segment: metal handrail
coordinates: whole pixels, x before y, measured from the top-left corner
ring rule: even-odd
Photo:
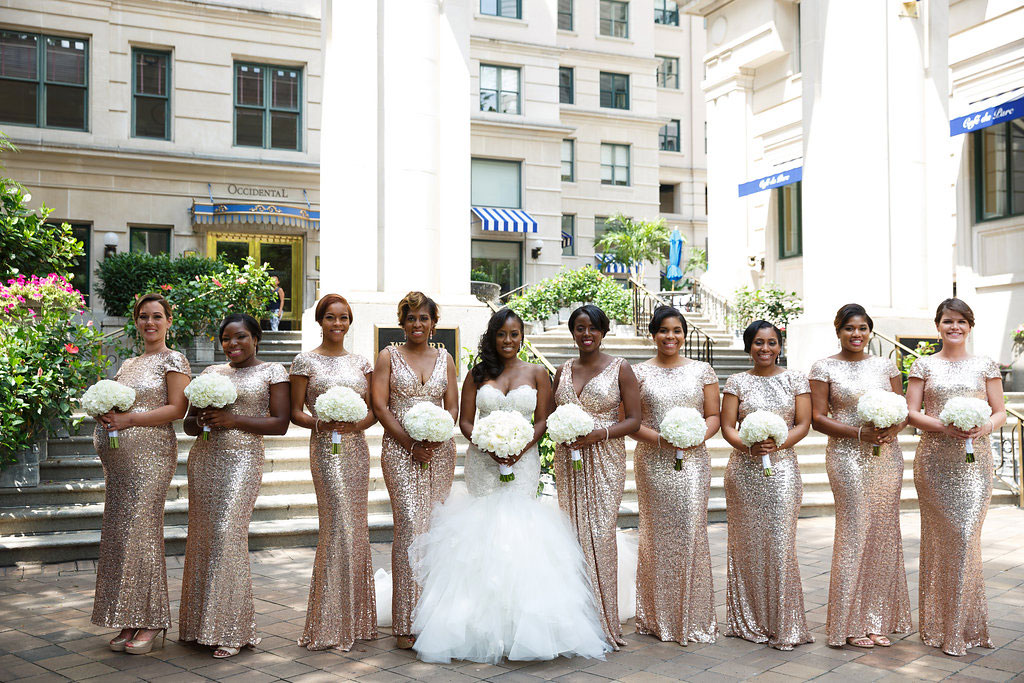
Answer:
[[[657,307],[670,305],[659,296],[648,289],[631,274],[628,280],[631,286],[633,294],[633,325],[637,336],[646,336],[648,327],[654,311]],[[687,332],[684,342],[683,354],[687,357],[713,364],[714,352],[714,340],[703,330],[697,325],[687,322]]]
[[[994,476],[1008,486],[1011,491],[1017,494],[1019,507],[1024,507],[1024,486],[1021,481],[1024,465],[1021,460],[1024,455],[1024,414],[1010,407],[1004,407],[1007,415],[1016,418],[1016,424],[1008,428],[1005,424],[999,428],[999,459],[997,464],[993,456]],[[888,335],[874,330],[871,335],[890,344],[894,347],[888,354],[890,358],[897,352],[901,355],[908,355],[918,358],[923,357],[918,352],[904,345]],[[1009,480],[1004,476],[1003,471],[1008,463],[1011,471]],[[1009,452],[1010,462],[1006,462],[1007,448]],[[879,356],[881,349],[878,344]]]
[[[694,279],[692,287],[692,295],[686,307],[687,311],[697,311],[706,318],[719,325],[729,333],[733,333],[737,330],[735,326],[736,317],[732,306],[727,298],[703,285],[699,279]]]
[[[503,294],[498,297],[500,301],[509,298],[519,292],[526,290],[530,285],[528,284],[524,284]]]
[[[534,347],[526,337],[524,332],[524,336],[522,348],[531,356],[540,363],[552,377],[556,374],[556,370],[544,355]],[[487,305],[491,308],[492,312],[496,312],[500,311],[502,307],[496,304],[492,301],[486,301]]]

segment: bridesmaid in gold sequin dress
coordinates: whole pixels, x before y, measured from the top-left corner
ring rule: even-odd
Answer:
[[[367,501],[370,456],[364,431],[376,422],[372,409],[359,423],[337,423],[320,420],[314,407],[319,395],[335,386],[347,386],[368,402],[372,368],[365,357],[345,351],[344,342],[353,320],[351,307],[345,298],[337,294],[328,294],[319,301],[315,310],[315,318],[322,328],[323,343],[311,351],[298,354],[291,367],[292,422],[313,432],[310,441],[310,465],[318,501],[319,535],[309,595],[305,628],[298,644],[312,650],[335,648],[348,652],[356,639],[367,640],[377,637],[375,594],[367,520]],[[341,433],[340,455],[331,454],[331,435],[334,430]]]
[[[921,511],[921,540],[919,586],[919,632],[923,642],[949,655],[962,656],[972,647],[993,647],[988,628],[988,613],[982,564],[981,533],[990,500],[993,481],[993,458],[989,435],[1006,421],[1002,382],[997,365],[990,358],[968,355],[966,345],[968,334],[974,326],[974,314],[966,303],[956,298],[944,300],[936,311],[935,323],[943,345],[936,355],[919,358],[910,369],[907,395],[911,424],[923,431],[914,462],[914,479]],[[987,400],[993,412],[986,425],[964,432],[937,419],[947,400],[958,395]],[[975,462],[965,462],[966,439],[972,437]]]
[[[627,362],[600,352],[600,346],[611,324],[602,309],[592,305],[584,305],[574,310],[569,319],[569,326],[580,356],[565,362],[555,375],[555,404],[560,405],[572,403],[581,407],[594,418],[594,431],[570,445],[557,445],[554,462],[559,505],[570,521],[583,549],[597,601],[602,628],[609,642],[616,649],[623,644],[617,601],[617,551],[616,538],[617,518],[624,488],[626,473],[625,435],[635,432],[640,425],[639,391],[636,378]],[[583,458],[583,470],[574,470],[570,464],[570,449],[580,450]]]
[[[632,436],[638,441],[634,455],[634,471],[639,501],[639,539],[636,590],[636,633],[653,635],[663,641],[675,641],[685,646],[689,642],[715,642],[717,630],[707,525],[707,513],[711,474],[710,459],[705,444],[686,450],[679,472],[675,468],[676,448],[662,439],[658,431],[667,411],[678,406],[696,408],[707,422],[706,440],[718,432],[720,399],[717,375],[708,363],[685,358],[680,352],[687,330],[685,319],[677,309],[667,306],[656,309],[648,326],[658,350],[655,357],[633,367],[640,389],[642,427]]]
[[[170,305],[158,293],[142,296],[133,309],[133,320],[145,345],[143,355],[125,360],[115,376],[117,381],[135,389],[137,399],[127,413],[111,412],[99,417],[93,443],[103,465],[105,478],[105,498],[92,624],[122,630],[109,644],[112,650],[141,654],[151,651],[156,635],[170,627],[163,526],[165,500],[177,463],[177,444],[172,422],[183,417],[188,407],[184,394],[191,373],[188,361],[181,353],[166,348],[166,337],[171,321]],[[110,448],[107,430],[120,430],[119,448]]]
[[[179,614],[179,640],[215,646],[214,658],[234,657],[241,647],[258,645],[248,550],[249,525],[261,484],[265,452],[263,435],[282,435],[287,431],[290,414],[288,376],[282,364],[262,362],[255,356],[262,333],[258,322],[247,314],[232,314],[221,323],[219,338],[228,363],[206,367],[202,374],[215,374],[228,378],[236,388],[237,400],[223,408],[190,409],[184,423],[185,433],[200,437],[205,426],[210,428],[206,439],[197,438],[188,457],[189,520]]]
[[[910,631],[911,625],[910,603],[903,557],[899,514],[904,462],[897,435],[906,425],[906,421],[883,430],[861,422],[856,411],[860,397],[869,390],[884,390],[902,394],[902,376],[893,361],[866,353],[874,322],[863,308],[855,303],[840,307],[833,323],[842,348],[836,355],[814,362],[809,377],[812,395],[812,422],[815,428],[829,437],[826,452],[826,466],[836,505],[836,523],[826,628],[829,646],[838,647],[847,642],[857,647],[890,646],[889,633]],[[873,445],[880,446],[879,456],[872,455]]]
[[[412,648],[412,613],[421,592],[412,575],[408,551],[414,537],[428,529],[432,507],[447,497],[452,485],[455,466],[455,449],[454,438],[441,443],[415,442],[405,430],[402,421],[407,411],[416,403],[429,402],[446,408],[458,424],[458,392],[454,361],[444,348],[432,348],[428,343],[439,319],[439,309],[435,302],[420,292],[406,294],[398,307],[398,320],[405,334],[405,344],[385,348],[378,356],[374,370],[371,391],[373,410],[385,430],[381,458],[384,477],[391,501],[394,523],[392,562],[393,597],[392,602],[393,631],[400,649]],[[420,463],[429,464],[425,470]]]
[[[775,365],[782,348],[781,332],[769,322],[758,320],[750,324],[743,334],[745,349],[753,357],[754,369],[730,376],[724,389],[722,412],[722,435],[733,448],[725,475],[728,528],[727,585],[726,606],[728,625],[727,634],[783,650],[814,641],[807,628],[796,548],[797,520],[802,498],[802,479],[793,447],[808,434],[811,418],[810,388],[804,374]],[[783,417],[790,429],[784,444],[777,444],[771,439],[746,447],[740,438],[737,426],[749,413],[763,409]],[[762,455],[769,455],[775,475],[765,477],[761,462]]]

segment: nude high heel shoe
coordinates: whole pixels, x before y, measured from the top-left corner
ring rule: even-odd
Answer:
[[[155,634],[151,639],[144,641],[129,640],[125,645],[125,651],[131,654],[144,654],[149,653],[153,649],[157,634]],[[165,646],[166,634],[166,629],[161,629],[160,633],[161,639],[161,647]]]

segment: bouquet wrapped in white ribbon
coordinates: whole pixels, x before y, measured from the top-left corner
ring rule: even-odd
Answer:
[[[857,412],[859,417],[863,422],[872,424],[876,429],[885,429],[902,422],[908,417],[908,407],[905,398],[901,395],[891,391],[872,389],[863,394],[858,401]],[[876,457],[880,452],[880,446],[874,444],[871,451]]]
[[[524,450],[533,437],[534,431],[533,425],[519,412],[498,410],[476,420],[471,441],[479,448],[503,458],[518,454]],[[508,482],[514,480],[515,476],[511,466],[498,463],[500,482]]]
[[[568,444],[593,431],[595,425],[592,417],[578,405],[572,404],[564,404],[556,408],[547,419],[547,431],[552,440],[557,443]],[[582,470],[582,458],[578,449],[571,449],[572,469],[577,470]]]
[[[441,407],[429,402],[419,402],[408,410],[403,420],[403,425],[408,434],[415,440],[439,443],[446,441],[453,437],[454,421],[450,413]],[[422,462],[420,468],[425,470],[429,468],[429,462]]]
[[[79,401],[84,412],[95,418],[112,410],[127,411],[135,401],[136,395],[134,389],[113,380],[105,379],[99,381],[87,389]],[[119,447],[119,439],[118,430],[108,430],[108,437],[110,446],[113,450]]]
[[[987,401],[977,398],[960,396],[951,398],[947,401],[939,415],[939,419],[946,425],[952,425],[963,431],[968,431],[976,427],[980,427],[991,418],[992,410]],[[966,453],[965,462],[970,463],[975,462],[973,447],[973,439],[967,438],[965,446]]]
[[[682,469],[682,461],[684,454],[684,450],[698,446],[703,443],[707,428],[707,424],[700,412],[691,407],[678,406],[669,410],[659,425],[660,436],[673,445],[676,449],[674,469],[678,471]]]
[[[788,437],[789,429],[785,421],[777,414],[764,410],[759,410],[748,414],[741,424],[739,430],[739,436],[741,440],[748,448],[754,444],[771,438],[775,443],[777,447],[781,447]],[[774,474],[770,457],[766,454],[761,456],[764,476],[768,477]]]
[[[368,412],[364,399],[352,389],[346,386],[337,385],[332,387],[318,397],[314,405],[318,418],[330,422],[341,422],[352,423],[357,422],[365,418]],[[340,451],[341,433],[332,430],[332,439],[331,453],[337,455]]]
[[[191,405],[201,409],[212,407],[220,409],[234,402],[237,398],[236,388],[229,378],[223,375],[214,373],[207,373],[196,377],[184,390],[185,395]],[[200,438],[204,440],[209,440],[210,426],[204,425]]]

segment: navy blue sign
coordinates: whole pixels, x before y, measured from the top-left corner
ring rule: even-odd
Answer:
[[[802,180],[802,166],[796,168],[774,174],[766,177],[740,184],[738,187],[739,196],[742,197],[762,191],[784,186]]]
[[[950,135],[953,136],[977,130],[1019,118],[1024,117],[1024,97],[995,106],[954,119],[950,123]]]

